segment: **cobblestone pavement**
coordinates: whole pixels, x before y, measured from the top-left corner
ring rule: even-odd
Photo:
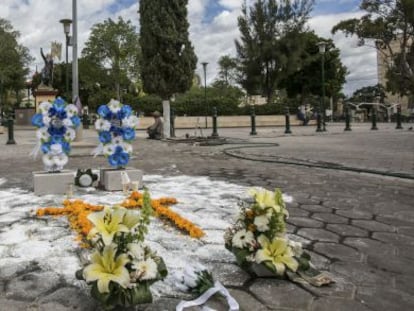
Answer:
[[[332,272],[337,282],[334,286],[323,288],[301,287],[284,280],[268,279],[253,279],[231,262],[215,262],[213,271],[239,302],[243,310],[414,310],[414,178],[414,132],[407,129],[395,130],[395,125],[379,123],[379,131],[369,131],[370,124],[353,125],[353,132],[343,132],[343,126],[328,126],[328,132],[320,134],[309,127],[293,127],[293,135],[285,136],[282,128],[259,128],[257,137],[249,137],[249,129],[220,129],[219,134],[227,137],[230,144],[203,146],[204,141],[193,140],[188,143],[143,140],[144,133],[140,132],[134,148],[137,152],[130,165],[144,170],[146,174],[208,176],[213,179],[222,180],[248,186],[262,186],[270,189],[278,187],[293,196],[294,202],[287,206],[290,214],[288,230],[300,238],[310,252],[316,267]],[[98,310],[96,304],[80,289],[68,286],[57,275],[40,273],[40,268],[33,263],[0,271],[0,310]],[[2,188],[18,187],[31,190],[31,171],[43,169],[39,160],[33,161],[27,156],[34,144],[33,131],[16,130],[16,145],[5,146],[6,135],[0,135],[0,174],[9,181]],[[85,146],[76,148],[68,168],[105,167],[105,160],[100,157],[94,159],[88,156],[95,134],[91,131],[85,131]],[[140,306],[138,310],[174,310],[180,297],[162,297],[149,306]],[[208,305],[218,310],[228,310],[219,296]],[[233,147],[243,147],[234,151],[238,159],[222,152]],[[192,135],[194,130],[180,130],[176,133],[181,137],[188,132]],[[405,174],[402,178],[383,175],[388,173]],[[282,164],[284,160],[294,162],[301,165]],[[341,166],[357,169],[353,171],[342,170]],[[260,148],[252,143],[270,144]],[[325,164],[327,168],[311,166],[315,164]],[[363,171],[378,172],[371,175]],[[17,291],[21,295],[10,295]]]

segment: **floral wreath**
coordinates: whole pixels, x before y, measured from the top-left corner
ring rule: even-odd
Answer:
[[[129,161],[133,149],[131,143],[135,138],[135,129],[137,128],[139,119],[134,115],[130,105],[125,105],[116,100],[112,99],[107,105],[101,105],[97,110],[99,117],[95,123],[95,127],[99,134],[99,139],[100,143],[94,152],[95,156],[101,154],[108,158],[108,163],[114,167],[125,167]]]
[[[38,142],[32,153],[35,157],[41,149],[43,155],[42,160],[47,171],[60,171],[67,164],[69,155],[71,148],[70,143],[75,139],[76,135],[75,129],[80,125],[80,119],[78,116],[78,109],[75,105],[71,104],[68,105],[62,98],[58,97],[52,102],[42,102],[39,106],[40,113],[36,113],[32,118],[32,125],[38,127],[36,134]]]

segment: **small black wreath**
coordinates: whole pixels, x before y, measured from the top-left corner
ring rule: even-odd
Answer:
[[[91,187],[96,180],[98,179],[98,175],[93,173],[91,169],[88,169],[84,170],[78,169],[77,172],[75,179],[75,185],[81,187]]]

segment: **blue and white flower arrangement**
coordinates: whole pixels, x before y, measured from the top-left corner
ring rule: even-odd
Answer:
[[[99,117],[95,123],[95,127],[98,132],[100,142],[98,146],[93,152],[95,156],[101,154],[108,158],[108,163],[113,167],[121,168],[126,166],[128,163],[133,149],[131,144],[135,137],[135,131],[138,126],[139,121],[138,117],[133,114],[133,110],[129,105],[125,105],[116,100],[112,99],[107,105],[101,105],[97,110]]]
[[[45,170],[52,172],[60,171],[67,164],[69,155],[71,148],[70,144],[75,139],[76,135],[75,129],[79,126],[81,122],[78,113],[78,109],[75,105],[66,103],[62,98],[58,97],[52,102],[42,102],[39,106],[39,112],[32,117],[32,124],[38,128],[36,134],[38,142],[32,153],[35,157],[41,149],[43,155],[42,159],[44,164]]]

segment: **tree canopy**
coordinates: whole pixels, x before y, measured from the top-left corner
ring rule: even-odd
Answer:
[[[236,40],[236,48],[239,62],[240,76],[239,82],[249,95],[256,95],[260,94],[266,96],[269,103],[283,75],[287,75],[296,70],[298,66],[299,56],[302,46],[299,35],[306,28],[305,24],[313,7],[314,0],[258,0],[249,8],[243,5],[242,10],[242,14],[238,19],[238,25],[241,35],[240,40]]]
[[[403,95],[413,94],[414,86],[414,0],[362,0],[360,6],[361,9],[368,12],[359,19],[355,18],[342,21],[333,27],[332,34],[341,31],[348,35],[354,35],[358,37],[362,46],[369,39],[373,40],[378,51],[386,56],[387,64],[388,89]]]
[[[113,84],[117,98],[121,100],[121,91],[128,88],[131,81],[138,81],[140,77],[139,74],[139,63],[141,55],[141,51],[139,41],[139,35],[135,26],[132,25],[130,21],[124,21],[120,16],[117,22],[109,18],[102,23],[98,23],[93,26],[90,36],[82,52],[82,57],[87,58],[88,62],[95,63],[99,68],[94,69],[106,72]],[[98,73],[101,77],[101,72]]]
[[[157,0],[141,0],[139,12],[140,14],[140,40],[142,48],[141,73],[143,81],[143,87],[145,92],[158,95],[164,99],[169,99],[174,93],[182,93],[188,90],[192,86],[193,75],[197,61],[193,46],[189,39],[189,24],[187,20],[187,0],[173,0],[169,1]]]

